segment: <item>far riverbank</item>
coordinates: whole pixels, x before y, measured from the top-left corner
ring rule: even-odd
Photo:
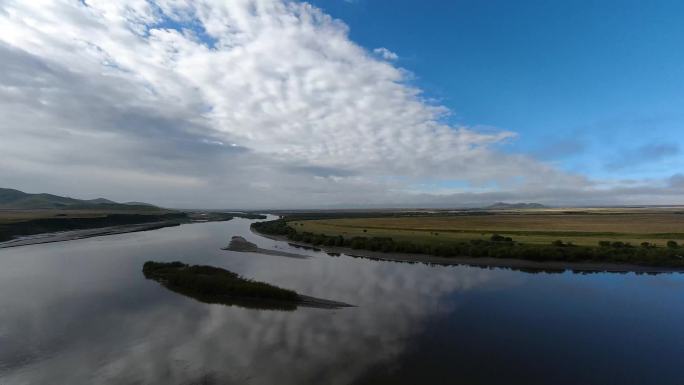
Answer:
[[[537,261],[483,257],[479,258],[467,257],[441,257],[432,255],[404,253],[386,253],[374,251],[334,246],[315,245],[290,240],[285,236],[264,234],[251,227],[252,232],[260,236],[271,239],[286,242],[296,247],[317,249],[332,254],[344,254],[355,257],[386,261],[410,263],[420,263],[441,265],[468,266],[484,268],[500,268],[534,272],[555,272],[572,271],[578,273],[596,273],[600,272],[621,273],[643,273],[648,274],[671,273],[683,273],[684,269],[680,268],[646,266],[625,264],[585,262]]]
[[[60,242],[102,236],[127,233],[154,230],[167,227],[178,226],[182,223],[176,221],[163,221],[159,222],[154,222],[139,224],[123,225],[107,227],[46,233],[23,236],[4,242],[0,242],[0,249],[5,248],[47,243]]]

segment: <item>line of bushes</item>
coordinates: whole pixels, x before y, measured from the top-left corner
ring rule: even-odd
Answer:
[[[634,247],[626,243],[620,242],[601,241],[596,247],[586,246],[578,246],[558,240],[548,245],[524,244],[513,241],[513,239],[496,234],[487,240],[424,242],[396,241],[389,237],[348,237],[299,232],[287,225],[286,219],[280,219],[272,221],[252,223],[254,230],[265,234],[285,236],[292,241],[303,242],[315,245],[345,247],[372,251],[423,254],[445,257],[455,257],[464,256],[477,258],[482,257],[520,259],[538,261],[601,262],[622,263],[657,266],[684,267],[684,249],[680,248],[674,241],[670,241],[667,248],[655,247],[649,242],[648,246]]]

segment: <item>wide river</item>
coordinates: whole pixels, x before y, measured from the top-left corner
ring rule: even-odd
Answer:
[[[387,384],[684,384],[684,275],[588,274],[533,274],[511,270],[382,262],[301,250],[250,233],[249,220],[237,219],[229,222],[193,224],[142,232],[0,250],[0,385],[13,384]],[[294,289],[303,294],[350,303],[358,307],[335,310],[300,308],[294,311],[259,310],[203,303],[168,290],[143,276],[141,269],[146,260],[173,261],[220,266],[251,278]],[[262,247],[312,255],[310,260],[223,251],[232,235],[241,235]]]

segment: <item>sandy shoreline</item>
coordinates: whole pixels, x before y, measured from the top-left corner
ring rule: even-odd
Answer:
[[[37,244],[59,242],[110,235],[127,233],[154,230],[166,227],[177,226],[181,224],[179,221],[161,221],[159,222],[153,222],[96,228],[65,231],[24,236],[8,241],[0,243],[0,249],[5,248],[16,247]]]
[[[498,268],[518,270],[533,272],[555,272],[572,271],[578,273],[596,273],[601,272],[624,273],[645,273],[649,274],[666,273],[683,273],[684,269],[680,268],[659,267],[623,264],[600,263],[590,262],[533,261],[517,259],[502,259],[485,257],[481,258],[463,257],[443,257],[421,254],[395,253],[386,253],[367,250],[361,250],[344,247],[326,246],[315,246],[301,242],[292,241],[283,236],[274,236],[261,233],[249,227],[252,232],[262,237],[285,242],[298,247],[319,249],[324,252],[328,253],[343,254],[355,257],[386,261],[412,263],[419,263],[443,265],[467,266],[485,268]]]
[[[275,250],[259,248],[257,245],[247,241],[247,240],[240,236],[233,236],[229,245],[221,250],[224,250],[238,252],[245,252],[254,253],[284,257],[298,259],[306,259],[310,258],[310,256],[291,253]]]

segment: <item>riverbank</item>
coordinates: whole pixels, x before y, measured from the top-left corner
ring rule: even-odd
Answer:
[[[266,219],[265,215],[240,212],[222,212],[198,210],[154,212],[134,211],[125,212],[117,211],[71,210],[5,210],[0,212],[0,248],[15,247],[36,244],[58,242],[101,236],[151,230],[183,224],[209,222],[229,221],[237,217],[249,219]]]
[[[147,223],[115,226],[78,230],[64,231],[23,236],[4,242],[0,242],[0,249],[37,244],[59,242],[88,238],[95,237],[135,232],[154,230],[167,227],[178,226],[182,223],[176,221],[162,221]]]
[[[622,273],[642,273],[649,274],[672,273],[684,273],[683,268],[658,267],[624,264],[585,262],[536,261],[516,259],[483,257],[479,258],[467,257],[442,257],[423,254],[401,253],[387,253],[334,246],[315,245],[289,240],[286,236],[265,234],[251,228],[252,232],[260,236],[271,239],[286,242],[296,247],[315,249],[331,254],[344,254],[354,257],[385,261],[409,263],[422,263],[449,266],[467,266],[485,268],[497,268],[517,270],[529,272],[557,272],[570,271],[578,273],[597,273],[601,272]]]

